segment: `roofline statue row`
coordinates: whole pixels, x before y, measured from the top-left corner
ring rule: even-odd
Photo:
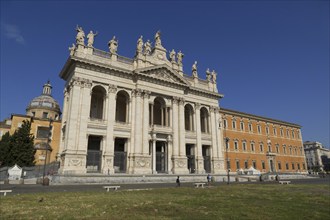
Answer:
[[[166,64],[170,66],[175,70],[183,77],[183,59],[184,55],[180,50],[177,54],[173,48],[169,54],[169,61],[167,58],[167,53],[166,49],[162,45],[161,36],[161,32],[157,31],[154,37],[154,46],[152,49],[152,43],[149,39],[144,43],[142,34],[139,38],[138,37],[134,59],[134,64],[135,68],[143,68],[154,65],[161,64]],[[87,37],[88,41],[85,47],[85,34],[82,28],[77,25],[76,28],[77,33],[76,38],[76,44],[72,44],[72,47],[69,47],[71,57],[77,51],[85,53],[93,54],[94,48],[93,46],[95,37],[99,34],[96,30],[96,32],[90,31]],[[114,35],[113,38],[108,42],[108,46],[111,60],[117,61],[118,41]],[[217,73],[213,70],[211,73],[208,68],[206,71],[206,81],[210,84],[209,86],[213,88],[216,87],[216,77]],[[192,77],[194,81],[194,84],[198,84],[197,60],[192,64]],[[218,89],[213,89],[216,91]]]

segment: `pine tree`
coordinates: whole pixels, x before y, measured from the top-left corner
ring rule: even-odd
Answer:
[[[0,141],[0,166],[7,166],[8,162],[8,160],[10,149],[10,136],[9,132],[8,132],[3,135],[1,140]]]
[[[33,161],[35,160],[34,156],[36,151],[34,148],[34,137],[30,132],[31,126],[31,122],[25,120],[20,128],[14,132],[14,133],[10,138],[9,144],[10,150],[8,157],[7,166],[12,166],[16,164],[21,167],[28,166],[33,166],[35,162]]]

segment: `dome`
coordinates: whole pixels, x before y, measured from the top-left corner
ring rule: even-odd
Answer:
[[[42,95],[39,96],[34,98],[28,105],[26,110],[28,115],[35,116],[36,111],[40,111],[41,110],[45,112],[46,110],[48,117],[46,118],[50,117],[55,118],[55,117],[60,115],[61,114],[60,109],[60,107],[58,103],[51,95],[51,91],[52,87],[49,81],[43,86],[43,91]],[[42,117],[44,118],[46,117],[44,116]]]

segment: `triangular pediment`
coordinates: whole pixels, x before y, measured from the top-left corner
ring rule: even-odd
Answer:
[[[172,83],[181,84],[185,86],[189,86],[189,84],[180,74],[175,71],[174,71],[166,65],[157,65],[159,66],[154,66],[135,70],[136,73],[145,75],[153,78]]]

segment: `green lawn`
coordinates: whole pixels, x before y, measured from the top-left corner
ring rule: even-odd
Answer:
[[[203,189],[183,188],[154,189],[149,191],[129,191],[119,190],[115,192],[107,192],[53,193],[27,194],[12,196],[1,197],[0,220],[7,219],[263,219],[274,219],[278,220],[287,219],[329,219],[330,213],[330,187],[325,185],[303,185],[247,184],[236,184]],[[43,198],[42,202],[38,201]]]

